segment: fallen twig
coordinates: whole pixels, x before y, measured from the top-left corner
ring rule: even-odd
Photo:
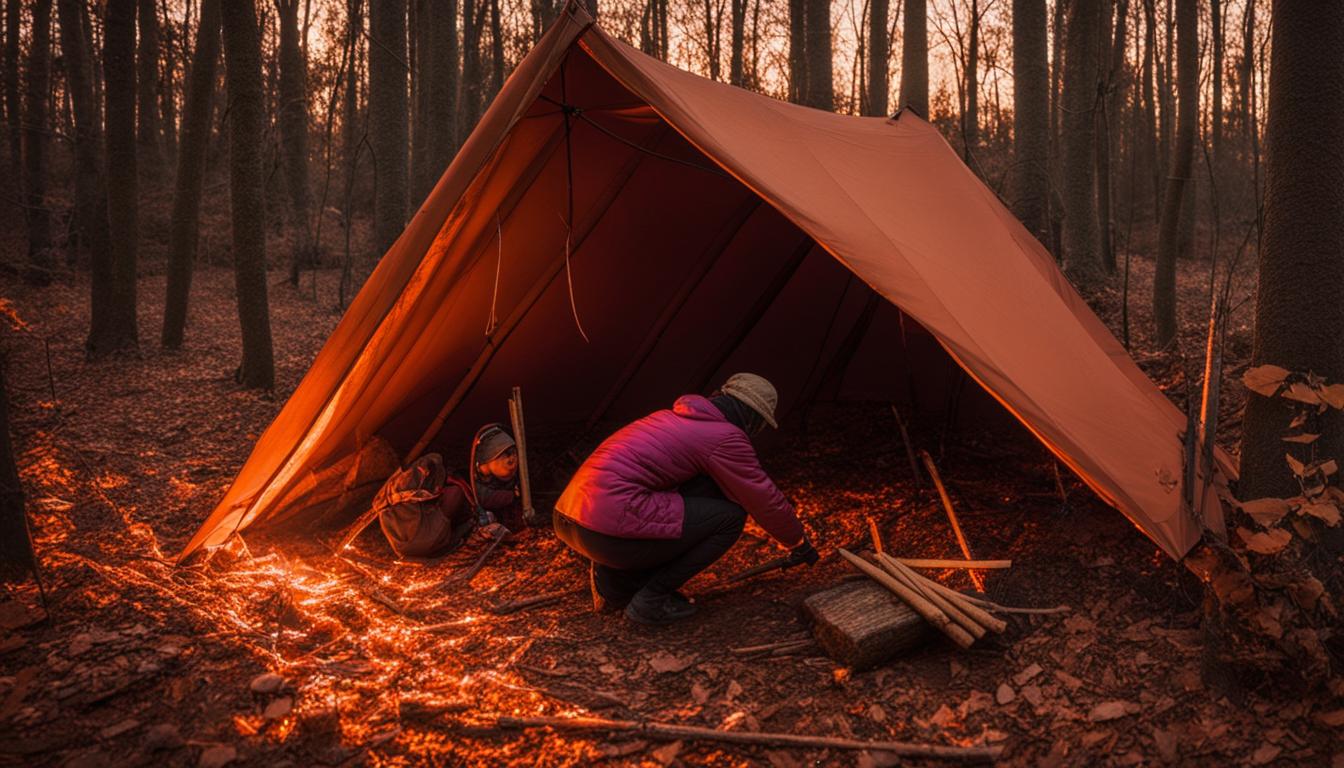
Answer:
[[[759,645],[736,648],[732,649],[732,653],[740,655],[747,655],[756,653],[773,651],[782,648],[787,648],[802,645],[809,645],[813,643],[812,637],[797,637],[771,643]]]
[[[937,490],[960,548],[967,560],[974,560],[970,547],[962,531],[957,517],[949,496],[942,482],[932,458],[927,451],[921,450],[919,454]],[[979,590],[983,590],[983,577],[973,570],[969,574]]]
[[[938,559],[896,558],[899,562],[908,567],[915,568],[940,569],[1006,569],[1011,567],[1013,560],[972,560]]]
[[[531,608],[539,607],[556,602],[568,596],[583,593],[587,588],[575,588],[534,596],[497,605],[490,608],[491,612],[497,615],[505,615]]]
[[[462,577],[461,581],[469,583],[480,571],[484,566],[489,557],[500,543],[503,541],[507,534],[501,533],[492,540],[489,546],[485,549],[472,566]]]
[[[848,738],[751,731],[726,731],[703,727],[665,723],[633,721],[586,717],[555,717],[539,716],[527,717],[499,716],[496,721],[498,728],[550,728],[569,731],[632,732],[651,738],[677,740],[682,739],[715,741],[744,744],[821,749],[840,749],[881,751],[904,756],[936,758],[965,762],[987,762],[997,759],[1003,752],[1002,746],[959,747],[892,741],[868,741]]]
[[[954,641],[960,648],[969,648],[974,642],[975,638],[962,627],[949,618],[945,613],[921,594],[890,575],[880,568],[842,548],[839,554],[875,581],[894,593],[914,611]]]

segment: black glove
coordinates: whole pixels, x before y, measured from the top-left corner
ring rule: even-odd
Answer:
[[[808,538],[805,536],[801,543],[792,548],[789,555],[789,567],[804,564],[810,566],[818,562],[821,557]]]

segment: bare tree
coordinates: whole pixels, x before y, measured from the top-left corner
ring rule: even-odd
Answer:
[[[1209,0],[1211,41],[1212,45],[1212,100],[1210,120],[1210,135],[1212,162],[1216,174],[1221,168],[1223,153],[1224,104],[1223,85],[1223,77],[1225,32],[1223,26],[1222,0]]]
[[[1333,384],[1344,382],[1344,301],[1344,225],[1344,153],[1320,149],[1336,146],[1344,130],[1344,24],[1344,4],[1275,0],[1272,9],[1272,33],[1265,163],[1266,169],[1265,215],[1254,326],[1252,365],[1269,364],[1318,375]],[[1246,406],[1238,493],[1243,499],[1298,496],[1300,489],[1283,457],[1289,447],[1302,458],[1319,459],[1344,457],[1344,416],[1335,408],[1321,414],[1314,430],[1322,435],[1312,446],[1290,445],[1281,440],[1295,411],[1282,407],[1280,399],[1251,394]]]
[[[1101,261],[1107,272],[1115,272],[1117,265],[1115,250],[1113,197],[1114,193],[1113,172],[1118,146],[1121,106],[1127,84],[1126,56],[1128,0],[1120,0],[1115,4],[1114,34],[1104,34],[1101,39],[1110,43],[1108,61],[1102,77],[1103,92],[1097,113],[1097,138],[1096,153],[1097,175],[1097,199]],[[1106,28],[1111,26],[1107,10],[1104,14],[1107,20]]]
[[[1015,212],[1031,233],[1043,242],[1049,242],[1049,226],[1047,215],[1049,188],[1049,76],[1047,54],[1047,9],[1045,0],[1013,0],[1014,149],[1015,153],[1011,186]]]
[[[981,20],[979,0],[971,0],[969,19],[968,43],[965,59],[965,108],[963,112],[962,128],[965,158],[970,161],[979,143],[979,70],[980,48],[980,28]]]
[[[49,172],[49,132],[51,128],[49,114],[51,67],[51,0],[35,0],[30,7],[32,16],[26,69],[23,135],[23,185],[28,233],[28,253],[29,265],[24,277],[30,282],[43,285],[50,282],[52,274],[50,211],[46,199],[47,176]]]
[[[298,18],[299,0],[274,0],[279,22],[279,110],[278,120],[282,145],[281,157],[297,241],[289,257],[288,280],[291,286],[298,287],[300,268],[313,262],[314,245],[311,241],[309,201],[307,76],[307,64],[300,43]]]
[[[1095,111],[1098,99],[1101,15],[1104,11],[1100,0],[1071,0],[1068,15],[1062,101],[1064,138],[1063,189],[1065,211],[1063,245],[1066,270],[1078,284],[1088,284],[1100,278],[1104,268],[1100,258],[1095,190]]]
[[[1160,154],[1157,120],[1157,96],[1154,92],[1155,64],[1157,42],[1154,0],[1144,0],[1145,29],[1143,63],[1143,82],[1142,93],[1144,105],[1143,135],[1139,139],[1145,149],[1145,154],[1151,173],[1154,218],[1156,218],[1161,207],[1162,181],[1159,158]]]
[[[242,360],[234,378],[246,388],[272,389],[274,385],[274,364],[269,315],[265,253],[265,210],[262,160],[265,149],[263,138],[265,119],[259,27],[253,2],[231,0],[222,6],[222,23],[229,115],[230,192],[234,270],[242,340]]]
[[[1153,305],[1157,345],[1167,347],[1175,342],[1177,330],[1176,293],[1176,261],[1179,249],[1181,208],[1186,194],[1186,183],[1192,170],[1197,111],[1198,73],[1198,0],[1177,0],[1178,51],[1177,74],[1179,93],[1179,109],[1170,173],[1167,180],[1159,229],[1159,239],[1154,281]]]
[[[139,213],[136,132],[136,0],[109,0],[105,5],[103,63],[104,79],[107,204],[110,246],[105,254],[93,253],[91,261],[91,324],[86,347],[90,358],[100,358],[116,352],[135,349],[138,345],[137,316],[137,240]]]
[[[411,164],[414,174],[413,195],[416,200],[424,199],[446,169],[456,149],[457,139],[455,123],[458,85],[457,0],[434,0],[423,5],[417,31],[420,38],[417,48],[418,69],[417,88],[418,109],[423,115],[423,134],[418,144],[421,148],[419,158]]]
[[[905,0],[901,79],[900,86],[900,107],[909,107],[923,118],[928,119],[928,47],[927,24],[927,0]]]
[[[730,61],[729,83],[740,88],[745,85],[745,64],[744,60],[745,26],[747,7],[747,0],[731,0],[730,14],[731,18]]]
[[[74,144],[75,156],[75,229],[80,247],[90,254],[105,253],[109,245],[106,190],[103,179],[101,137],[98,111],[93,86],[92,43],[85,38],[86,4],[80,0],[58,0],[62,53],[75,122]]]
[[[869,50],[867,83],[868,87],[867,101],[867,114],[878,116],[885,116],[889,114],[889,93],[890,85],[888,71],[890,56],[890,43],[888,22],[889,10],[889,0],[871,0],[868,27]]]
[[[163,165],[160,145],[161,141],[158,118],[159,68],[160,51],[158,18],[154,0],[138,0],[137,18],[139,30],[137,61],[137,136],[139,169],[148,179],[156,180],[162,177]]]
[[[788,56],[789,72],[789,86],[788,97],[790,101],[803,104],[808,93],[807,76],[808,55],[807,50],[807,0],[788,0],[789,24],[789,52]]]
[[[408,124],[406,7],[404,2],[385,0],[370,4],[369,95],[370,144],[373,150],[375,181],[375,206],[374,213],[375,249],[380,256],[399,238],[406,222],[408,203]]]
[[[15,582],[23,580],[37,565],[29,534],[23,488],[16,461],[9,415],[8,362],[6,353],[0,349],[0,582]]]
[[[485,0],[462,0],[462,74],[461,101],[458,112],[459,119],[457,134],[465,139],[474,129],[483,109],[483,93],[482,86],[484,79],[482,52],[483,30],[488,4]]]
[[[220,43],[220,0],[202,0],[183,118],[171,222],[166,297],[161,342],[163,348],[176,349],[182,345],[194,265],[199,240],[200,206],[203,189]]]

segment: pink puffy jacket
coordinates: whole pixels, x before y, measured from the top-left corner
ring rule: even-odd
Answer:
[[[677,487],[699,475],[707,475],[716,482],[728,498],[743,507],[758,524],[783,545],[791,547],[801,542],[804,532],[794,510],[761,467],[755,451],[745,432],[727,421],[721,412],[706,398],[696,395],[679,397],[671,410],[661,410],[627,425],[605,440],[580,467],[555,505],[556,511],[587,529],[623,538],[676,539],[681,532],[685,508]]]

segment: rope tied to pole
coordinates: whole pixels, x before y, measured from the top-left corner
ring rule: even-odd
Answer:
[[[566,92],[566,72],[563,62],[561,68],[561,108],[564,115],[565,127],[566,175],[567,209],[565,224],[566,228],[564,265],[570,306],[577,330],[586,344],[591,342],[583,327],[578,313],[572,277],[571,262],[572,233],[573,229],[574,213],[573,154],[572,143],[572,118],[580,113],[579,109],[569,104]]]

